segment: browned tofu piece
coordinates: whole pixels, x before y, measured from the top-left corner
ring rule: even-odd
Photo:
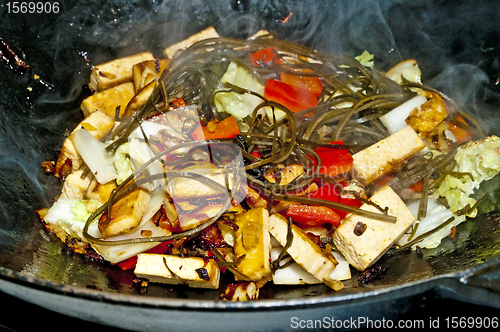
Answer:
[[[104,203],[109,200],[110,197],[112,193],[116,188],[117,187],[116,180],[115,182],[114,180],[104,184],[101,184],[96,181],[97,184],[94,189],[89,192],[85,193],[85,198],[89,199],[93,199],[98,201],[102,203]]]
[[[297,164],[293,164],[280,169],[280,184],[285,185],[290,183],[304,173],[304,166]],[[263,207],[267,209],[268,203],[267,198],[259,193],[259,189],[248,186],[246,201],[253,208]],[[316,183],[313,182],[305,187],[297,190],[287,192],[291,195],[302,196],[315,191],[319,188]],[[277,178],[277,174],[272,172],[264,173],[264,177],[271,183],[276,183]],[[276,206],[273,206],[273,209],[277,209],[279,211],[286,209],[290,202],[277,202]]]
[[[162,73],[170,63],[172,61],[169,59],[155,59],[141,62],[134,65],[132,71],[134,87],[135,91],[138,92],[147,85],[151,82],[155,80],[159,80]]]
[[[268,204],[268,200],[257,191],[259,189],[254,189],[253,187],[247,186],[247,194],[246,201],[252,209],[253,208],[267,208]]]
[[[419,93],[426,97],[427,101],[418,108],[414,108],[410,113],[405,122],[416,131],[421,138],[425,137],[435,128],[446,119],[449,113],[448,107],[444,100],[436,93],[427,91]]]
[[[293,224],[292,226],[293,239],[291,245],[287,250],[287,252],[297,264],[301,266],[305,270],[318,279],[322,281],[328,278],[338,263],[337,262],[331,253],[328,253],[311,240],[300,228]],[[288,230],[288,221],[280,214],[277,213],[270,216],[270,232],[283,247],[286,246]]]
[[[220,271],[216,263],[213,259],[209,259],[197,257],[181,257],[173,255],[167,255],[143,253],[138,255],[138,260],[134,272],[138,277],[147,279],[152,282],[171,284],[179,284],[186,283],[188,287],[215,289],[219,288],[220,275]]]
[[[121,114],[122,117],[126,117],[132,115],[136,111],[140,109],[144,106],[151,95],[156,85],[157,80],[153,80],[148,84],[136,93],[136,95],[130,100],[125,109]]]
[[[63,143],[61,151],[55,167],[55,172],[56,176],[59,176],[59,172],[68,158],[71,160],[72,170],[77,170],[81,167],[83,160],[76,150],[72,140],[71,135],[83,127],[93,136],[97,139],[100,139],[110,131],[115,123],[114,119],[107,116],[103,113],[99,111],[93,113],[80,122],[80,124],[75,128],[71,134]]]
[[[236,259],[244,255],[246,256],[235,266],[251,280],[256,281],[261,279],[270,273],[271,269],[270,258],[270,252],[271,246],[269,230],[269,215],[267,210],[263,208],[256,208],[236,216],[235,224],[239,227],[235,233],[234,251]]]
[[[116,202],[112,205],[110,218],[105,214],[99,219],[99,229],[104,239],[126,232],[140,224],[143,215],[148,204],[151,195],[149,191],[139,187]]]
[[[140,53],[116,59],[110,61],[93,67],[91,74],[89,87],[94,91],[99,92],[108,89],[126,82],[132,82],[132,67],[136,64],[148,60],[153,60],[154,56],[149,51]]]
[[[359,152],[353,155],[353,170],[357,179],[365,185],[369,184],[381,176],[390,172],[418,152],[425,148],[425,144],[415,131],[409,126],[406,127],[382,140]]]
[[[294,164],[287,166],[280,169],[281,174],[280,175],[280,184],[283,185],[289,184],[291,182],[302,174],[304,173],[304,168],[302,165],[298,164]],[[265,173],[264,176],[270,183],[276,183],[277,178],[277,174],[275,173]]]
[[[179,177],[168,180],[167,193],[175,200],[189,199],[195,197],[202,198],[220,197],[226,194],[226,190],[224,189],[215,188],[196,179]],[[224,168],[217,168],[213,163],[206,161],[190,161],[176,166],[171,170],[190,172],[207,177],[225,187],[226,185],[226,172]],[[234,179],[234,175],[231,171],[227,173],[228,188],[232,188]]]
[[[127,105],[135,95],[134,87],[132,82],[128,82],[113,87],[109,89],[96,93],[84,99],[81,105],[81,109],[85,117],[96,111],[100,111],[109,117],[114,119],[115,117],[117,107],[120,107],[120,111],[119,115],[121,116],[125,110]]]
[[[415,217],[396,193],[386,184],[369,199],[383,208],[388,207],[388,214],[397,217],[397,222],[393,223],[366,218],[358,215],[352,214],[347,215],[332,236],[333,241],[336,247],[342,254],[350,264],[358,270],[363,271],[377,261],[407,230],[414,221]],[[365,203],[359,209],[374,212],[380,212],[373,206]],[[367,228],[363,232],[355,231],[357,225]]]
[[[165,49],[163,53],[165,57],[170,58],[168,59],[173,59],[174,54],[179,50],[184,50],[195,43],[202,40],[210,38],[214,38],[219,37],[219,35],[214,28],[211,26],[191,36],[186,39],[171,46]]]
[[[87,176],[82,179],[83,170],[77,170],[69,174],[63,183],[63,187],[62,192],[60,196],[62,197],[79,199],[83,199],[88,187],[89,187],[91,181],[91,177]]]

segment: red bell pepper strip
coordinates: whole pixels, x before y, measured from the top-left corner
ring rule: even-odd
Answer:
[[[359,200],[355,198],[343,197],[342,198],[341,194],[336,186],[329,184],[325,184],[317,189],[317,190],[309,194],[308,196],[314,198],[322,199],[343,204],[354,207],[359,208],[363,203]],[[349,213],[339,209],[333,209],[339,216],[341,220]]]
[[[208,124],[204,126],[199,126],[190,134],[194,140],[205,140],[223,138],[233,138],[240,133],[238,125],[234,116],[231,116],[220,122],[213,122]]]
[[[288,208],[287,213],[287,217],[290,217],[294,222],[305,225],[310,226],[317,226],[322,224],[329,223],[336,227],[340,224],[340,217],[333,209],[323,206],[314,206],[306,205],[298,203],[292,203]]]
[[[275,80],[269,79],[266,82],[264,92],[264,97],[269,100],[279,103],[286,107],[293,112],[298,112],[318,105],[317,97],[314,93],[308,90],[302,89],[286,83]]]
[[[273,60],[276,57],[276,63],[280,65],[281,61],[280,59],[281,58],[275,56],[278,54],[275,47],[269,47],[255,52],[250,55],[249,59],[253,64],[255,66],[260,66],[260,64],[270,64]]]
[[[177,108],[187,106],[187,105],[182,97],[177,99],[176,99],[171,102],[170,104],[175,108]]]
[[[321,161],[321,166],[319,172],[321,174],[325,174],[331,176],[336,176],[348,172],[352,170],[354,160],[350,152],[346,149],[332,149],[324,147],[313,149],[318,155]],[[331,144],[340,145],[344,144],[342,140],[339,140],[329,143]]]
[[[281,72],[280,75],[280,82],[281,82],[312,92],[316,97],[317,99],[320,95],[323,90],[323,86],[320,79],[318,77],[294,75]],[[312,69],[303,68],[305,69],[294,69],[297,71],[307,73],[313,73]]]
[[[454,124],[450,123],[448,126],[448,131],[449,129],[457,140],[457,144],[459,144],[459,145],[472,139],[473,135],[473,134],[465,129],[458,126]],[[454,119],[467,125],[467,124],[463,118],[463,117],[459,115],[454,115]]]

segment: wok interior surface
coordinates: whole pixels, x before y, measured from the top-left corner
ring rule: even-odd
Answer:
[[[60,191],[59,179],[45,173],[40,163],[47,160],[56,160],[65,134],[81,120],[80,102],[89,92],[87,88],[91,65],[143,50],[149,50],[158,55],[166,47],[210,25],[214,26],[221,36],[244,38],[262,29],[277,32],[280,39],[288,39],[325,52],[344,52],[354,56],[366,50],[375,54],[376,69],[386,69],[404,59],[416,58],[420,65],[425,83],[443,91],[480,119],[490,134],[500,134],[497,109],[499,104],[500,51],[496,43],[500,36],[500,22],[497,18],[498,11],[494,2],[480,1],[323,1],[196,1],[174,2],[116,1],[102,3],[97,1],[61,2],[61,12],[38,21],[9,14],[4,6],[0,8],[0,37],[24,55],[33,73],[54,85],[52,89],[36,81],[29,83],[28,74],[20,75],[0,63],[1,96],[0,139],[1,143],[0,176],[1,217],[0,230],[0,275],[9,280],[21,280],[24,284],[61,291],[61,285],[70,285],[73,293],[85,288],[85,295],[102,292],[126,294],[140,294],[143,304],[154,298],[202,299],[214,304],[218,302],[220,291],[199,291],[181,287],[169,287],[150,284],[144,295],[133,284],[133,272],[94,262],[83,256],[74,254],[54,236],[45,231],[34,210],[50,206]],[[375,265],[390,267],[384,278],[367,285],[358,285],[356,271],[344,290],[336,293],[323,285],[292,287],[266,285],[261,291],[256,307],[268,300],[277,300],[284,305],[290,300],[320,298],[323,303],[359,298],[408,285],[419,285],[426,281],[444,276],[461,277],[468,271],[477,271],[486,266],[493,270],[500,264],[500,219],[497,198],[500,179],[494,178],[477,195],[489,191],[488,197],[480,207],[482,215],[459,226],[456,240],[447,239],[435,250],[423,250],[421,256],[414,251],[390,251]],[[496,292],[500,289],[497,270],[493,277],[479,276],[475,285]],[[294,13],[286,24],[279,21],[290,13]]]

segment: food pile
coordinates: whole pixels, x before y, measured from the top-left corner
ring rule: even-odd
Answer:
[[[52,172],[63,181],[62,191],[52,207],[38,211],[45,226],[75,251],[108,262],[151,282],[186,285],[190,287],[219,289],[222,273],[233,281],[221,293],[226,300],[256,300],[260,288],[269,283],[290,285],[323,283],[337,291],[344,287],[342,281],[351,278],[351,268],[365,272],[391,247],[433,248],[453,232],[453,228],[468,217],[476,217],[478,201],[470,197],[479,184],[500,172],[500,138],[493,136],[487,137],[476,119],[462,110],[444,94],[423,84],[417,62],[412,59],[401,62],[387,72],[373,69],[373,56],[366,52],[355,58],[341,54],[324,54],[263,31],[245,40],[220,37],[211,27],[164,50],[161,59],[146,51],[93,66],[89,86],[93,93],[80,104],[85,119],[66,138]]]

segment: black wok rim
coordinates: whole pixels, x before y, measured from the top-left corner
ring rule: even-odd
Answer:
[[[447,289],[444,296],[471,303],[500,308],[500,290],[490,289],[477,285],[473,282],[475,278],[499,269],[500,265],[500,257],[465,269],[431,277],[427,279],[410,282],[394,286],[377,288],[360,293],[318,296],[292,299],[265,299],[245,302],[185,299],[175,298],[176,299],[144,295],[116,293],[97,290],[59,283],[2,267],[0,267],[0,279],[13,283],[19,286],[55,294],[79,298],[86,300],[104,302],[132,306],[182,310],[243,311],[255,311],[273,309],[280,310],[330,306],[341,306],[373,301],[393,300],[410,296],[414,296],[433,289]],[[484,298],[485,294],[493,296],[494,299]]]

